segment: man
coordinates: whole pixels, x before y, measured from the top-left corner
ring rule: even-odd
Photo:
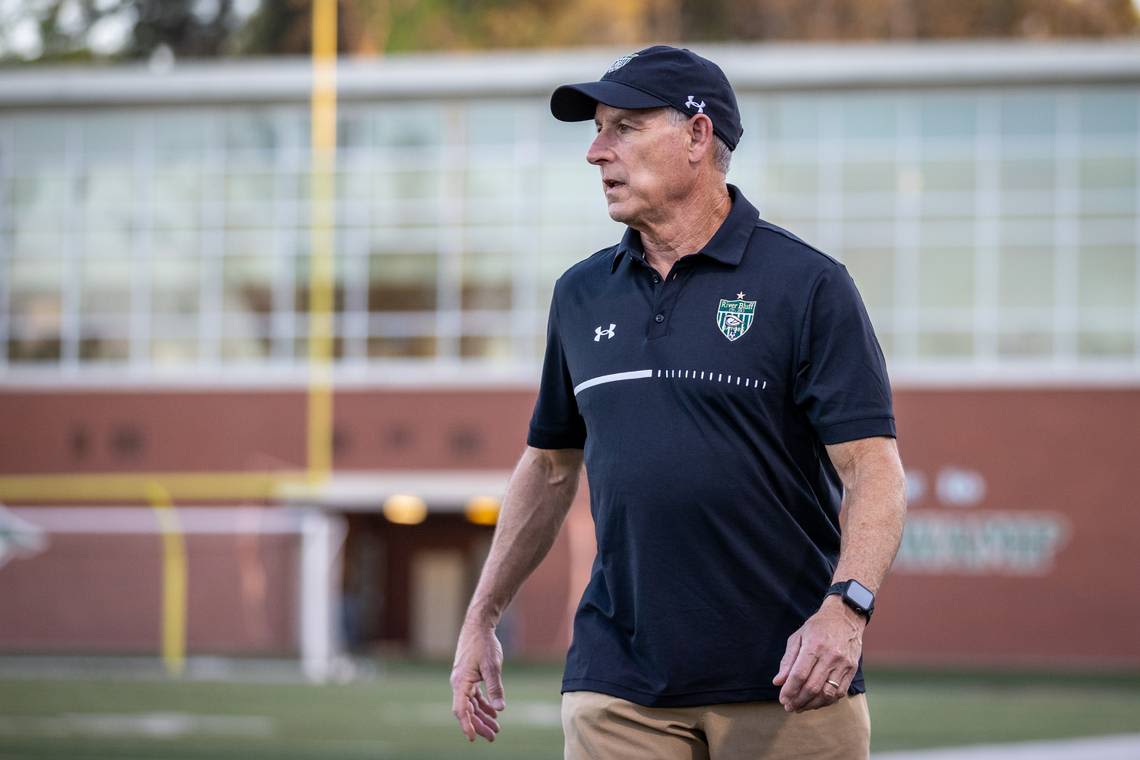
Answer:
[[[552,113],[563,121],[594,119],[597,133],[586,159],[599,168],[610,217],[629,226],[622,242],[576,264],[555,283],[542,381],[525,451],[507,489],[497,533],[460,634],[452,677],[453,711],[468,739],[494,739],[504,701],[496,623],[519,586],[545,556],[571,503],[585,457],[598,544],[591,577],[578,609],[562,687],[566,758],[866,758],[870,728],[860,664],[863,632],[900,540],[905,516],[904,484],[883,357],[854,284],[842,265],[763,219],[738,189],[725,183],[728,160],[742,133],[735,94],[718,66],[686,50],[657,45],[617,60],[598,82],[562,86],[551,97]]]

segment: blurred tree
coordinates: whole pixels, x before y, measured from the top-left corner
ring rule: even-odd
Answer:
[[[758,0],[339,0],[339,36],[341,53],[365,56],[417,50],[451,50],[589,45],[634,45],[663,40],[717,41],[1087,37],[1134,35],[1140,30],[1135,0]],[[29,0],[0,6],[0,58],[34,60],[109,58],[140,59],[167,52],[176,57],[307,54],[310,43],[311,0]]]

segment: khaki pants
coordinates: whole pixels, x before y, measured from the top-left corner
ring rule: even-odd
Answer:
[[[562,695],[562,720],[565,737],[565,760],[866,760],[869,756],[870,720],[865,695],[846,697],[827,707],[798,714],[786,712],[777,701],[737,703],[678,708],[649,708],[606,694],[580,691]]]

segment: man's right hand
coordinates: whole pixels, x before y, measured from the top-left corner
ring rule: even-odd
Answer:
[[[453,714],[469,741],[475,741],[476,735],[484,737],[488,742],[493,741],[500,728],[497,718],[498,712],[505,708],[501,671],[503,658],[502,646],[496,636],[493,626],[465,623],[460,633],[456,655],[450,679],[453,695]],[[480,689],[480,683],[484,686],[486,694]]]

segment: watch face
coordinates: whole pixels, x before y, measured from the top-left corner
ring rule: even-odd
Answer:
[[[874,600],[873,594],[866,588],[857,582],[853,581],[849,585],[846,594],[847,597],[865,610],[869,610]]]

